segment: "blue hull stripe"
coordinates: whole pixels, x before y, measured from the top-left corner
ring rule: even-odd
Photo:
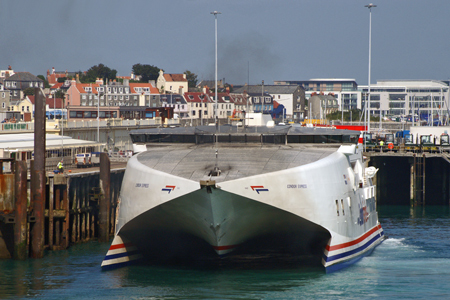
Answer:
[[[102,270],[110,270],[119,268],[131,265],[136,263],[136,261],[126,261],[124,262],[118,263],[102,266]]]
[[[128,252],[125,252],[116,254],[108,255],[104,258],[104,260],[108,260],[113,259],[124,257],[131,256],[139,253],[139,251],[132,251]]]
[[[379,233],[365,244],[357,248],[347,252],[328,257],[324,255],[324,258],[326,262],[330,262],[335,260],[347,257],[362,251],[369,247],[375,242],[380,239],[384,236],[384,232],[382,231]]]

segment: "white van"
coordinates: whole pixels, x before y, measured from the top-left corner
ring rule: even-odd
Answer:
[[[78,153],[80,154],[76,154],[76,160],[77,168],[81,168],[90,167],[91,165],[91,154],[89,153]]]

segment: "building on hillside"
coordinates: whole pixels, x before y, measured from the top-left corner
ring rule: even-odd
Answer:
[[[162,94],[164,95],[160,95],[161,106],[165,108],[172,108],[174,117],[180,118],[183,119],[188,118],[190,117],[189,112],[189,106],[185,99],[182,95],[178,94]]]
[[[263,94],[261,93],[248,93],[249,99],[251,101],[254,114],[255,113],[259,113],[268,114],[272,115],[273,111],[273,97],[267,92]]]
[[[52,67],[51,71],[47,69],[47,81],[50,86],[51,87],[55,86],[54,85],[62,82],[61,79],[64,79],[64,81],[69,81],[70,83],[70,78],[74,78],[77,76],[78,72],[74,72],[62,71],[56,71],[54,67]]]
[[[226,119],[232,116],[235,107],[234,103],[231,98],[228,91],[224,92],[217,93],[217,99],[218,97],[217,106],[217,115],[218,119]],[[214,119],[216,107],[215,100],[215,93],[208,89],[204,89],[208,95],[210,99],[210,103],[208,105],[208,115],[211,115]]]
[[[247,94],[239,93],[230,93],[229,95],[231,100],[234,104],[234,110],[236,110],[236,112],[253,112],[252,103],[251,105],[250,99]]]
[[[326,120],[327,115],[335,112],[339,110],[339,105],[336,98],[332,95],[325,95],[321,94],[313,93],[309,99],[308,104],[308,116],[305,116],[309,119],[322,120]]]
[[[202,80],[195,86],[198,88],[202,89],[206,87],[212,90],[216,89],[215,88],[215,80]],[[224,80],[218,80],[217,82],[218,90],[224,88]]]
[[[305,91],[301,86],[297,85],[255,85],[235,86],[233,93],[243,93],[245,92],[249,94],[255,95],[259,94],[260,95],[267,93],[272,97],[272,101],[274,100],[281,104],[285,107],[286,111],[286,115],[288,119],[292,119],[294,122],[298,122],[304,119],[305,113]],[[253,101],[251,102],[255,105]]]
[[[133,94],[139,95],[139,106],[152,107],[161,107],[160,96],[158,89],[155,86],[150,83],[129,83],[130,91]],[[125,80],[124,82],[126,84],[127,84]]]
[[[160,96],[157,89],[149,83],[130,83],[127,79],[122,83],[115,81],[111,81],[105,85],[101,79],[97,79],[95,83],[77,83],[74,78],[66,94],[66,100],[69,118],[97,118],[97,110],[102,118],[116,118],[121,115],[138,115],[141,119],[145,114],[145,107],[160,107]],[[119,107],[141,107],[138,109],[123,109],[119,110]]]
[[[19,111],[21,115],[20,120],[27,121],[31,121],[33,116],[33,104],[29,98],[29,96],[26,96],[25,98],[14,103],[13,111]]]
[[[332,95],[337,99],[340,109],[346,111],[354,109],[361,109],[361,94],[358,90],[358,86],[355,80],[356,79],[323,78],[325,79],[313,79],[301,81],[274,81],[274,85],[298,85],[302,86],[305,92],[305,99],[308,101],[312,94]]]
[[[207,93],[203,92],[187,92],[183,95],[188,107],[188,118],[195,119],[201,119],[199,120],[213,118],[213,112],[211,111],[212,107],[212,101],[209,97]]]
[[[66,110],[63,104],[62,98],[58,98],[46,96],[46,103],[45,107],[46,113],[46,117],[49,119],[61,119],[63,116],[66,117]],[[32,106],[32,119],[34,119],[35,105],[35,96],[33,95],[28,95],[26,98],[31,102]]]
[[[4,87],[2,82],[0,82],[0,121],[3,121],[9,119],[7,112],[9,111],[10,105],[10,91],[6,90],[4,90]]]
[[[23,99],[23,91],[28,88],[44,88],[44,81],[41,79],[28,72],[17,72],[12,75],[8,77],[3,80],[4,84],[4,89],[11,91],[11,100],[18,100]]]
[[[161,94],[168,93],[177,93],[183,95],[185,91],[186,93],[188,90],[188,81],[186,78],[186,74],[166,74],[161,70],[160,70],[158,79],[156,84],[158,89]]]
[[[131,76],[116,76],[117,79],[129,80],[129,81],[133,80],[134,81],[140,81],[142,77],[141,75],[135,75],[132,71],[130,75]]]
[[[448,112],[450,107],[449,102],[450,95],[448,82],[433,80],[380,80],[375,84],[371,84],[370,97],[370,115],[396,116],[418,115],[423,120],[429,120],[428,116],[434,115],[434,118],[439,118],[443,116],[448,116]],[[363,105],[367,101],[368,85],[360,85],[359,89],[362,94],[362,101]]]
[[[14,75],[14,70],[13,72],[11,65],[10,67],[9,65],[7,70],[0,70],[0,81],[2,81],[4,79],[9,77],[10,76]]]

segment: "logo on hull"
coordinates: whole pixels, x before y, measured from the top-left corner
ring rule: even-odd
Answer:
[[[162,191],[167,192],[168,192],[169,195],[170,193],[170,192],[174,190],[176,186],[172,186],[166,185],[165,188],[162,188]]]
[[[252,190],[256,191],[259,195],[261,191],[262,192],[267,192],[270,190],[266,188],[263,187],[265,186],[251,186]]]

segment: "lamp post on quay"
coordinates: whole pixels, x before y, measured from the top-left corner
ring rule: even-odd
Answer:
[[[215,18],[215,115],[216,131],[218,127],[218,117],[217,113],[218,103],[218,96],[217,83],[218,73],[217,54],[217,15],[222,13],[215,11],[214,11],[210,13],[213,14],[214,14]]]
[[[368,84],[367,103],[366,103],[368,126],[366,131],[370,133],[370,95],[371,87],[370,89],[371,79],[371,9],[377,6],[371,3],[369,5],[365,5],[365,7],[369,8],[369,56],[368,77]],[[381,117],[381,104],[380,106],[380,119]]]

